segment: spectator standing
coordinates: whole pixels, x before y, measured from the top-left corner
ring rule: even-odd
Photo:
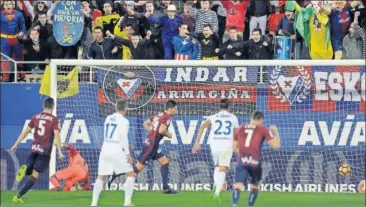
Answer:
[[[162,16],[157,18],[158,17],[151,16],[151,13],[149,12],[146,13],[146,17],[147,17],[150,24],[158,24],[162,25],[163,28],[162,33],[162,39],[164,50],[164,59],[173,59],[173,46],[171,41],[173,36],[177,35],[179,33],[178,28],[179,25],[183,23],[183,21],[181,17],[177,15],[177,10],[175,5],[169,5],[167,9],[167,15]]]
[[[356,11],[355,14],[354,23],[355,35],[359,37],[362,41],[362,59],[366,59],[366,29],[365,27],[361,27],[358,22],[359,17],[361,13],[360,11]]]
[[[113,7],[113,3],[110,1],[106,1],[105,3],[104,1],[103,8],[104,14],[96,19],[95,23],[95,27],[96,26],[103,28],[104,35],[106,32],[107,31],[114,31],[114,29],[120,18],[120,15],[118,14],[114,14],[112,13]]]
[[[191,16],[190,12],[190,8],[191,4],[188,2],[187,1],[184,5],[184,10],[180,15],[183,20],[183,23],[188,25],[188,30],[192,33],[196,32],[195,31],[195,19]]]
[[[342,59],[342,41],[345,36],[347,33],[351,23],[351,9],[357,6],[361,2],[359,1],[353,1],[350,6],[346,6],[346,1],[336,1],[332,2],[333,6],[333,9],[331,9],[330,15],[331,27],[330,25],[331,31],[331,37],[333,49],[335,54],[334,55],[335,59]]]
[[[201,45],[202,54],[203,60],[219,60],[220,44],[221,40],[220,42],[218,35],[214,33],[213,32],[211,25],[207,24],[203,26],[203,32],[202,34],[198,36],[198,40],[200,41]]]
[[[243,35],[245,28],[245,19],[246,13],[249,3],[249,1],[245,0],[240,1],[238,0],[232,0],[228,5],[227,11],[226,24],[226,29],[225,33],[223,37],[223,42],[225,42],[229,39],[229,35],[230,29],[231,28],[235,27],[237,31],[239,38],[239,39],[243,40]]]
[[[213,0],[211,4],[211,10],[215,12],[217,14],[218,20],[218,32],[219,38],[221,41],[225,32],[226,21],[227,17],[227,11],[224,7],[221,1],[219,0]]]
[[[14,9],[13,1],[4,1],[3,5],[3,9],[0,15],[1,27],[1,52],[12,59],[12,51],[14,54],[15,60],[19,61],[22,60],[22,49],[18,41],[18,38],[22,38],[26,34],[25,21],[22,13]],[[1,61],[1,70],[5,72],[9,72],[10,68],[9,62],[5,61]],[[9,73],[4,73],[2,79],[4,81],[9,81]]]
[[[32,5],[29,0],[24,0],[24,4],[27,9],[27,10],[32,17],[32,22],[36,21],[38,18],[39,11],[40,12],[46,12],[47,14],[47,18],[50,19],[51,19],[55,5],[52,1],[42,0],[36,0],[35,6]]]
[[[161,34],[162,33],[161,26],[160,24],[150,24],[147,20],[145,16],[144,19],[145,27],[144,25],[145,30],[149,30],[151,31],[151,35],[148,47],[148,59],[163,59],[164,57],[164,51]],[[150,13],[152,17],[158,18],[164,15],[159,11],[155,10],[155,7],[153,1],[149,1],[145,4],[146,8],[146,11]]]
[[[81,3],[82,7],[81,11],[84,15],[84,30],[81,38],[80,41],[82,49],[81,52],[82,50],[81,58],[83,59],[87,59],[88,50],[93,40],[93,37],[91,32],[93,21],[93,11],[90,7],[90,3],[89,0],[81,0]]]
[[[220,52],[220,56],[223,56],[225,60],[229,60],[242,59],[243,54],[242,53],[243,44],[243,40],[239,39],[238,35],[237,30],[235,27],[231,27],[229,31],[229,35],[230,39],[224,43],[219,52]]]
[[[124,18],[123,15],[120,19],[119,24],[118,22],[114,32],[115,35],[120,37],[123,39],[127,40],[131,40],[133,34],[135,34],[135,32],[131,24],[126,24],[122,31],[118,25],[122,25],[121,22],[122,22]],[[122,59],[126,60],[130,60],[132,59],[132,55],[130,49],[127,47],[122,45]],[[117,51],[120,52],[120,49]],[[118,55],[119,57],[119,54]]]
[[[283,16],[284,18],[285,12],[284,8],[285,6],[286,0],[270,0],[270,14],[268,17],[267,29],[274,37],[276,34],[276,30],[278,25],[282,18]]]
[[[47,19],[47,14],[44,12],[39,12],[38,16],[38,20],[34,22],[32,26],[31,25],[31,29],[34,28],[38,30],[39,31],[40,39],[46,40],[52,36],[53,34],[53,26],[52,21]],[[30,31],[29,32],[30,34]]]
[[[202,0],[201,2],[200,0],[201,5],[201,9],[197,9],[193,7],[190,7],[190,14],[195,20],[195,33],[199,34],[202,33],[203,25],[208,24],[210,24],[212,27],[214,33],[218,33],[218,19],[217,15],[214,11],[210,10],[210,1],[206,0]],[[197,3],[197,0],[194,0],[193,3]]]
[[[148,42],[150,41],[151,32],[148,32],[145,38],[146,39],[140,40],[140,35],[136,33],[132,35],[131,40],[126,40],[121,38],[118,42],[123,45],[129,48],[131,52],[132,56],[132,59],[136,60],[141,59],[147,59],[148,56],[147,51]],[[107,35],[107,36],[113,40],[115,39],[115,35],[111,34],[108,30]]]
[[[196,40],[189,36],[188,25],[187,25],[183,23],[179,26],[179,34],[173,37],[172,39],[172,43],[174,47],[175,53],[175,60],[197,60],[199,51],[199,47]]]
[[[172,5],[172,0],[155,0],[156,4],[156,10],[162,13],[165,13],[166,10],[168,10],[169,5]]]
[[[266,30],[267,18],[267,16],[269,12],[269,0],[251,0],[250,3],[249,9],[250,15],[250,38],[253,33],[252,33],[255,28],[259,27],[264,34]]]
[[[29,38],[25,38],[19,41],[23,44],[24,54],[24,60],[27,61],[43,61],[47,64],[49,63],[50,55],[49,47],[45,39],[41,39],[40,36],[39,31],[34,28],[30,30],[30,34]],[[44,70],[46,65],[42,64],[37,65],[31,64],[26,64],[25,66],[25,70],[27,71],[36,70],[40,70],[38,69]]]
[[[294,11],[291,9],[293,8],[286,8],[285,16],[282,17],[278,25],[277,24],[276,32],[279,34],[277,35],[289,37],[292,39],[292,52],[295,52],[295,54],[300,54],[301,48],[301,38],[297,38],[295,31],[294,24]],[[294,59],[298,59],[300,58],[296,58]]]
[[[133,1],[125,1],[125,6],[124,8],[126,12],[126,15],[124,15],[124,18],[120,26],[122,28],[126,25],[128,24],[132,26],[135,32],[141,35],[141,34],[145,32],[143,31],[140,32],[140,25],[142,24],[141,20],[143,16],[143,14],[139,13],[134,11],[134,6],[137,4]]]
[[[268,40],[263,34],[262,36],[262,32],[259,28],[255,28],[252,33],[252,39],[248,39],[250,40],[244,42],[243,45],[244,50],[248,50],[249,59],[253,60],[266,59],[273,59],[273,53],[274,55],[272,41]]]
[[[118,47],[120,46],[121,38],[115,35],[113,40],[109,38],[104,38],[104,34],[102,28],[100,27],[95,27],[94,30],[96,40],[92,42],[88,52],[88,58],[91,59],[117,59],[116,54],[118,51]],[[111,32],[107,31],[106,33],[107,35]]]
[[[309,4],[309,7],[305,8],[301,8],[298,4],[291,1],[287,1],[287,4],[294,4],[296,11],[299,12],[298,17],[295,23],[295,27],[303,37],[306,44],[310,50],[310,57],[313,59],[332,59],[333,55],[333,50],[331,42],[330,44],[329,18],[326,12],[327,8],[323,5],[317,2],[313,4]]]
[[[343,59],[362,59],[363,57],[362,52],[363,48],[362,46],[362,42],[361,38],[357,35],[356,36],[355,27],[355,23],[353,23],[350,25],[349,32],[344,38],[342,43],[343,45]]]

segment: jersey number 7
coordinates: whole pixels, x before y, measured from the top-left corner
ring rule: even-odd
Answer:
[[[247,134],[245,142],[245,147],[250,147],[250,144],[254,131],[253,129],[245,129],[245,133]]]

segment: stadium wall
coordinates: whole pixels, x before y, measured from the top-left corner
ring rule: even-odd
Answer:
[[[297,74],[288,75],[278,68],[266,67],[269,79],[268,84],[256,84],[257,70],[245,70],[247,84],[228,88],[212,82],[217,74],[210,75],[208,79],[212,91],[237,91],[239,97],[234,113],[238,115],[240,123],[249,121],[249,114],[254,110],[265,111],[267,124],[277,124],[281,135],[282,147],[280,151],[274,152],[265,145],[264,156],[271,158],[264,161],[263,190],[268,191],[327,192],[358,192],[358,186],[365,174],[365,91],[365,67],[305,67],[306,72],[301,71]],[[42,98],[39,94],[39,84],[2,84],[1,89],[2,98],[1,111],[1,190],[16,189],[19,184],[14,181],[15,174],[21,164],[26,162],[32,137],[30,134],[15,155],[8,150],[32,116],[41,110]],[[75,144],[89,163],[89,169],[97,169],[97,163],[94,159],[99,150],[104,115],[99,110],[105,106],[97,99],[99,84],[81,83],[79,95],[57,101],[60,106],[69,104],[76,113],[72,113],[58,109],[58,115],[61,121],[61,129],[62,139],[67,143]],[[177,158],[172,180],[185,184],[177,188],[184,190],[210,190],[212,181],[212,162],[211,158],[189,153],[205,114],[189,113],[192,107],[174,118],[170,129],[175,135],[171,141],[164,140],[170,156]],[[157,86],[157,91],[181,91],[188,88],[181,83],[193,84],[197,74],[188,74],[191,81],[179,81],[177,77],[183,77],[179,70],[172,70],[169,75],[161,70],[153,70],[157,79],[165,82],[165,86]],[[149,167],[139,177],[146,181],[136,186],[140,190],[158,190],[160,186],[160,173],[158,167]],[[131,130],[131,138],[136,146],[135,155],[139,153],[140,145],[147,134]],[[146,114],[132,113],[129,118],[132,126],[141,126],[143,121],[147,118]],[[339,164],[347,162],[353,170],[350,176],[341,176],[338,172]],[[207,176],[197,181],[194,175],[197,166],[207,166]],[[35,188],[48,189],[47,176],[43,176]],[[180,101],[192,104],[194,110],[196,97],[185,96]],[[236,77],[243,81],[236,73],[239,70],[231,69],[233,74],[228,73],[229,81],[233,82]],[[156,93],[151,102],[160,103],[159,94],[162,99],[170,94]],[[204,148],[202,154],[210,155],[206,136],[203,140]],[[121,190],[121,184],[115,183],[110,187],[114,190]],[[220,97],[213,92],[206,91],[213,99]],[[285,90],[285,89],[290,80],[296,83]],[[95,181],[95,175],[91,174],[91,181]],[[231,169],[228,176],[234,175]],[[231,179],[226,186],[231,186]],[[322,89],[321,83],[327,85]],[[85,97],[91,98],[85,102]]]

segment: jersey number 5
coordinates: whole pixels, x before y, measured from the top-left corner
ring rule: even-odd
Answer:
[[[37,133],[38,133],[39,136],[44,136],[45,134],[45,126],[44,126],[46,122],[45,120],[39,120]]]
[[[218,128],[215,130],[214,134],[217,135],[222,135],[220,134],[228,135],[232,132],[231,131],[232,122],[228,121],[223,122],[225,123],[225,127],[223,127],[223,125],[222,121],[218,120],[214,122],[217,124],[218,124]],[[221,129],[223,128],[226,130]]]
[[[113,124],[107,123],[105,126],[105,139],[112,139],[114,133],[117,126],[117,124]],[[110,129],[111,127],[111,131]]]

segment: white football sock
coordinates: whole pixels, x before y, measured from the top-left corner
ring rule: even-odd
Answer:
[[[218,173],[217,184],[215,194],[216,195],[218,196],[220,194],[222,187],[224,184],[226,176],[226,173],[224,172],[220,172]]]
[[[93,190],[92,202],[91,206],[97,206],[98,204],[99,197],[101,192],[103,189],[103,180],[97,179],[96,180],[96,181],[94,185]]]
[[[220,171],[219,172],[220,168],[219,167],[215,167],[214,174],[214,186],[217,186],[218,179],[218,175]]]
[[[125,195],[124,206],[129,206],[131,203],[131,201],[133,193],[135,180],[137,178],[131,177],[127,177],[125,184],[126,185],[125,188]]]

